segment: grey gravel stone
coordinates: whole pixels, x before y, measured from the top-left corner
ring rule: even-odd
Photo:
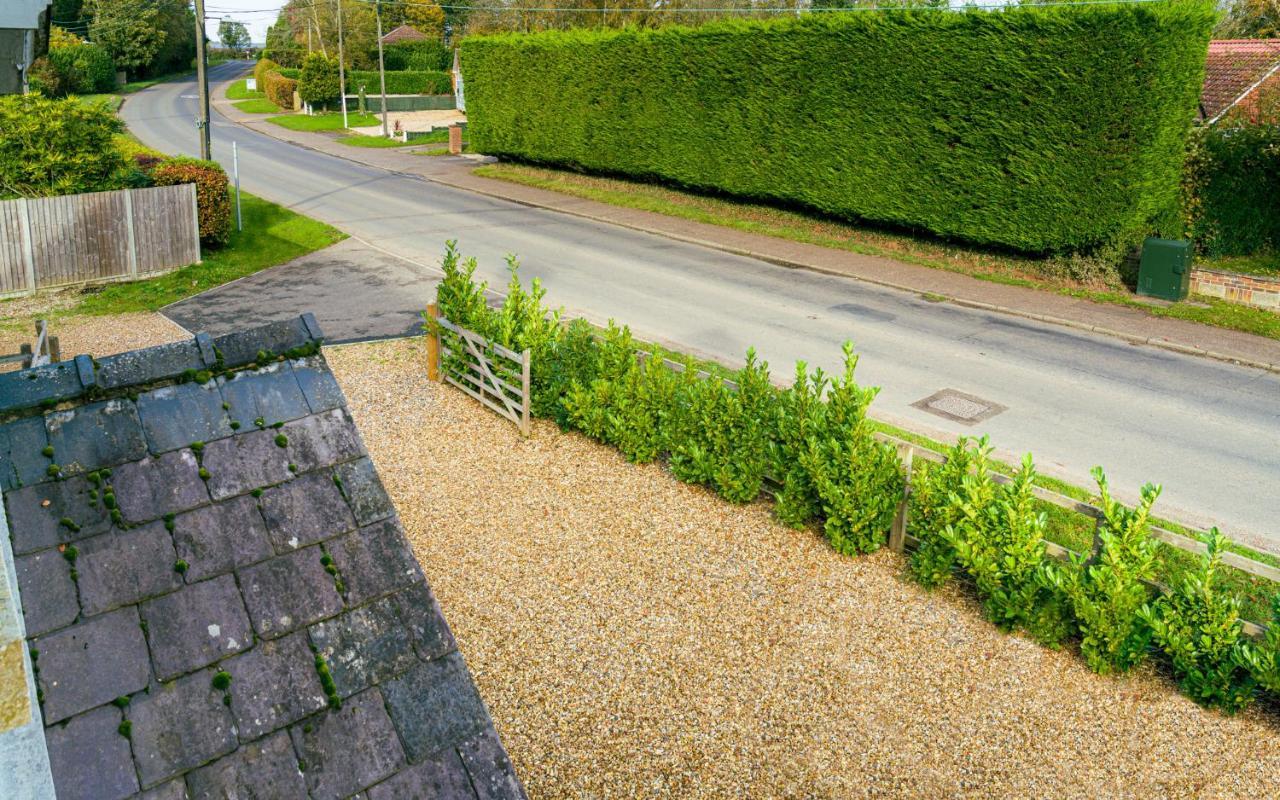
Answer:
[[[131,754],[129,741],[117,732],[123,715],[114,706],[102,706],[70,719],[65,726],[55,725],[46,729],[45,735],[55,787],[59,800],[117,800],[133,795],[139,788]]]
[[[372,462],[366,457],[335,467],[335,473],[341,483],[343,493],[352,507],[358,525],[365,526],[394,514],[394,507],[379,478]]]
[[[306,765],[305,778],[312,797],[321,800],[346,797],[381,781],[404,764],[404,754],[378,692],[375,687],[346,701],[340,710],[327,712],[306,725],[298,724],[290,729],[296,750]]]
[[[255,499],[246,495],[176,516],[173,537],[178,557],[186,561],[189,566],[186,576],[187,582],[193,582],[262,560],[274,554],[267,537],[266,527]]]
[[[370,599],[396,590],[423,579],[420,568],[409,547],[397,520],[393,519],[376,523],[329,542],[326,546],[341,574],[347,590],[347,599],[353,605],[358,605]]]
[[[262,740],[241,746],[237,751],[209,765],[192,771],[186,777],[192,800],[285,800],[305,797],[307,789],[288,733],[281,731]]]
[[[384,599],[315,625],[310,628],[311,641],[326,660],[339,695],[347,697],[401,673],[417,662],[409,632],[400,622],[396,607],[391,598]]]
[[[367,793],[370,800],[474,800],[475,794],[472,789],[470,778],[455,748],[449,748],[415,765],[408,767],[379,784],[370,788]]]
[[[392,718],[411,762],[417,762],[447,747],[454,746],[492,724],[482,701],[473,684],[462,657],[456,652],[430,662],[421,662],[406,674],[381,685]]]
[[[139,414],[151,452],[160,453],[188,446],[193,441],[212,441],[232,434],[227,413],[222,407],[223,398],[215,381],[203,385],[192,382],[166,386],[143,393],[137,400]]]
[[[43,710],[46,724],[51,724],[146,687],[150,676],[146,647],[136,610],[131,607],[98,616],[48,635],[36,638],[31,646],[39,652],[39,682],[44,692]]]
[[[143,786],[151,786],[234,750],[237,744],[230,713],[222,701],[222,692],[212,689],[212,671],[200,671],[154,688],[149,693],[134,698],[129,707],[134,755]]]
[[[298,465],[300,471],[307,472],[350,460],[366,454],[355,425],[346,409],[341,408],[319,414],[285,425],[282,430],[290,439],[289,451],[292,461]]]
[[[135,460],[146,454],[146,444],[135,405],[127,399],[115,399],[86,405],[67,411],[52,412],[45,417],[49,440],[55,451],[54,458],[66,475],[76,474]]]
[[[289,470],[290,454],[274,443],[276,431],[269,428],[265,430],[253,430],[208,444],[204,449],[202,459],[203,465],[210,473],[208,485],[212,497],[216,500],[248,492],[254,489],[279,483],[292,479],[293,473]]]
[[[266,491],[261,498],[261,507],[271,542],[277,552],[287,552],[350,531],[356,527],[353,515],[331,475],[323,471],[310,473]]]
[[[458,751],[469,775],[479,800],[525,800],[526,796],[512,765],[493,728],[489,727],[458,745]]]
[[[167,514],[184,511],[209,502],[209,495],[199,475],[199,466],[193,452],[188,448],[155,456],[149,456],[133,463],[122,465],[112,470],[110,482],[120,509],[126,520],[133,522],[142,522],[159,518]]]
[[[96,614],[174,590],[182,585],[182,578],[175,570],[176,557],[170,536],[161,522],[156,522],[133,530],[107,533],[80,543],[77,564],[81,602],[86,615]]]
[[[278,422],[285,422],[309,415],[310,410],[302,390],[287,363],[278,362],[258,370],[240,372],[222,381],[222,396],[231,407],[229,413],[244,426],[252,425],[255,419],[261,418],[269,425]]]
[[[393,596],[402,623],[409,632],[418,656],[424,660],[432,660],[457,649],[456,642],[436,600],[427,584],[423,582],[415,584]]]
[[[305,632],[299,632],[277,640],[259,642],[253,649],[225,661],[220,667],[232,675],[231,706],[241,741],[250,741],[274,730],[281,728],[325,707],[327,700],[316,670],[313,655],[307,645]]]
[[[232,575],[223,576],[187,586],[179,591],[147,602],[139,607],[148,627],[148,635],[157,678],[163,680],[202,667],[228,655],[244,650],[253,644],[252,633],[242,600]]]
[[[37,553],[16,558],[15,562],[27,636],[38,636],[69,624],[74,621],[79,612],[76,587],[70,577],[70,566],[61,553],[54,549],[48,549]]]
[[[239,571],[240,580],[255,630],[263,637],[274,638],[342,611],[343,603],[335,588],[333,577],[328,574],[321,563],[322,552],[319,547],[313,546],[277,557]]]
[[[319,413],[345,405],[345,399],[337,382],[324,359],[318,356],[313,356],[291,361],[290,365],[307,401],[312,413]]]
[[[6,498],[14,554],[21,554],[89,537],[107,531],[111,526],[110,518],[101,500],[91,502],[91,492],[95,488],[85,477],[77,477],[30,486],[8,492]],[[61,523],[64,518],[74,523],[69,527]]]
[[[42,454],[48,442],[44,419],[40,415],[19,419],[0,425],[0,490],[8,490],[49,480],[46,471],[52,460]]]

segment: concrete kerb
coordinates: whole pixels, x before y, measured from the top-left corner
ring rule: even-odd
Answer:
[[[917,295],[926,292],[920,288],[809,263],[787,259],[694,236],[688,236],[570,208],[545,204],[450,180],[445,177],[378,167],[394,175],[422,180],[531,208],[550,211],[736,255],[753,258],[778,266],[846,278]],[[1280,374],[1280,363],[1265,362],[1217,352],[1156,337],[1145,337],[1093,324],[955,296],[928,289],[928,293],[960,306],[1028,319],[1044,323],[1093,333],[1128,342]],[[372,166],[351,154],[320,149],[270,130],[271,125],[249,125],[244,120],[234,118],[219,106],[218,111],[228,120],[302,148],[341,158],[366,166]],[[353,236],[366,245],[398,257],[403,257]]]

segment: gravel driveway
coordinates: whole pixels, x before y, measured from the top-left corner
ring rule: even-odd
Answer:
[[[837,555],[814,533],[775,525],[766,503],[737,508],[672,478],[660,466],[629,466],[614,451],[538,422],[531,440],[460,393],[427,382],[420,340],[326,349],[353,412],[531,797],[1275,797],[1280,773],[1280,721],[1257,707],[1236,719],[1201,710],[1150,669],[1124,680],[1095,677],[1072,652],[1050,652],[1021,637],[1003,635],[982,620],[977,605],[954,588],[930,595],[903,578],[903,560],[887,551],[858,560]]]

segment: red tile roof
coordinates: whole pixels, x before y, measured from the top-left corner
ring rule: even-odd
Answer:
[[[1269,39],[1261,40],[1212,40],[1209,45],[1205,78],[1201,99],[1201,118],[1213,119],[1237,102],[1261,80],[1280,80],[1280,70],[1275,69],[1280,65],[1280,39]]]
[[[426,35],[409,25],[401,25],[384,35],[381,40],[383,44],[389,44],[404,41],[416,41],[426,39]]]

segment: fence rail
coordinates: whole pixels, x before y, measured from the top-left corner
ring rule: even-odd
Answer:
[[[56,287],[130,280],[152,276],[201,261],[195,187],[192,183],[170,186],[0,201],[0,297],[21,295]]]
[[[444,380],[517,425],[523,435],[528,436],[531,430],[530,413],[530,381],[531,351],[516,352],[467,329],[463,328],[440,316],[436,304],[430,304],[427,311],[434,332],[429,334],[428,377],[433,380]]]

